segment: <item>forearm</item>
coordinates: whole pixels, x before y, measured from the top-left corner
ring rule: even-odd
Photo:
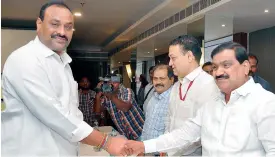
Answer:
[[[87,144],[93,146],[98,146],[102,141],[104,137],[104,134],[94,129],[87,137],[80,141],[81,142],[85,144]]]
[[[100,98],[95,98],[95,103],[94,112],[96,113],[100,113],[101,111],[101,102]]]
[[[114,96],[114,97],[111,98],[111,100],[115,105],[116,103],[116,106],[118,109],[123,111],[126,112],[130,110],[132,106],[132,104],[128,102],[123,102],[125,101],[121,100]]]

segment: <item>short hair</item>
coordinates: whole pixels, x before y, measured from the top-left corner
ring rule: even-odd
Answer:
[[[206,66],[210,66],[208,65],[212,66],[212,62],[205,62],[202,67],[203,68]]]
[[[67,9],[72,13],[71,9],[62,1],[60,0],[53,0],[47,3],[42,6],[39,13],[39,17],[41,20],[42,22],[44,19],[46,9],[50,7],[51,6],[55,6],[62,7]]]
[[[199,64],[200,60],[202,54],[199,42],[198,41],[195,37],[188,35],[182,35],[184,36],[179,36],[179,37],[175,39],[170,42],[169,46],[173,46],[180,45],[180,46],[182,49],[182,53],[185,54],[187,53],[184,51],[191,51],[195,57],[195,59]]]
[[[248,58],[255,59],[256,61],[256,65],[258,65],[258,59],[256,55],[249,53],[248,56]]]
[[[152,71],[155,66],[151,66],[149,69],[149,72]]]
[[[246,50],[243,46],[238,43],[232,42],[227,42],[225,43],[224,43],[220,45],[213,50],[211,54],[211,56],[212,60],[214,56],[219,53],[227,49],[234,50],[236,59],[241,64],[246,60],[248,60],[248,56],[246,52]]]
[[[153,69],[153,73],[156,71],[154,70],[162,69],[166,69],[167,71],[167,75],[169,79],[173,78],[174,76],[173,69],[169,66],[165,64],[160,64],[156,65]]]

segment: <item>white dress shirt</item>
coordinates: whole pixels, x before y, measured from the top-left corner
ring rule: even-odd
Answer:
[[[147,94],[148,93],[147,99],[144,101],[144,104],[143,104],[143,110],[145,114],[147,110],[148,104],[152,96],[153,96],[155,90],[152,83],[149,83],[145,86],[145,90],[144,90],[144,99],[146,96]],[[150,90],[152,87],[153,89],[151,91]],[[150,93],[148,93],[150,91]]]
[[[203,71],[201,67],[195,69],[185,77],[174,84],[171,94],[168,113],[169,117],[168,123],[166,127],[166,133],[172,131],[181,127],[188,118],[195,117],[197,111],[204,103],[209,101],[215,98],[219,94],[219,90],[212,76]],[[179,151],[172,150],[168,152],[168,156],[191,155],[197,156],[201,155],[201,147],[199,140],[190,145],[188,151],[184,150],[177,150]],[[182,98],[186,93],[186,97],[184,101],[181,100],[179,92],[180,84],[182,84],[181,88]],[[193,83],[190,87],[188,91],[186,91],[191,81],[193,81]]]
[[[78,109],[78,97],[77,84],[74,80],[69,64],[72,60],[65,51],[61,56],[60,56],[41,43],[37,36],[33,41],[13,52],[8,58],[4,67],[2,84],[4,101],[6,105],[6,109],[1,112],[2,120],[1,132],[2,156],[77,156],[78,142],[89,135],[94,129],[83,121],[83,115]]]
[[[188,119],[180,129],[175,130],[171,133],[163,135],[156,139],[143,142],[145,143],[145,152],[165,151],[174,148],[181,148],[188,147],[189,143],[196,140],[201,137],[201,141],[203,149],[203,156],[228,157],[257,157],[264,156],[268,157],[275,156],[275,95],[263,89],[260,84],[255,84],[251,77],[250,80],[236,90],[232,91],[229,102],[226,104],[225,99],[223,94],[221,94],[198,110],[196,117]]]

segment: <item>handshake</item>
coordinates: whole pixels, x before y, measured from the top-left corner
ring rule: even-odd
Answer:
[[[107,149],[106,149],[110,154],[118,156],[132,156],[130,155],[136,156],[145,152],[145,148],[143,142],[139,141],[134,141],[125,139],[123,138],[115,137],[110,139],[110,143]]]

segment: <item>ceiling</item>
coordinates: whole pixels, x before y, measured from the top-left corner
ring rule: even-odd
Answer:
[[[107,43],[145,15],[166,0],[65,0],[66,4],[71,8],[73,12],[78,11],[82,12],[83,16],[75,19],[75,30],[72,42],[77,41],[81,41],[82,44],[97,46],[101,47],[103,45]],[[28,27],[31,28],[35,28],[35,21],[38,16],[40,8],[45,3],[49,0],[2,0],[1,3],[2,8],[1,11],[2,26],[14,26],[24,28]],[[80,3],[84,3],[83,8]]]
[[[91,52],[107,52],[119,46],[125,42],[132,39],[148,29],[199,0],[64,0],[73,11],[81,11],[83,16],[75,19],[75,30],[71,48],[87,50],[92,48]],[[131,53],[136,50],[138,58],[142,60],[168,52],[168,43],[177,36],[184,34],[191,34],[195,36],[204,36],[206,26],[208,32],[215,32],[215,36],[223,36],[226,29],[228,33],[247,32],[247,33],[273,26],[275,26],[275,0],[221,0],[227,2],[217,7],[213,7],[197,16],[184,22],[178,22],[170,28],[155,34],[133,46],[122,51],[116,54],[111,58],[111,62],[117,64],[114,66],[119,66],[118,62],[129,62]],[[38,15],[41,5],[49,0],[1,0],[2,6],[1,12],[2,14],[2,27],[9,26],[20,28],[31,28],[35,29],[35,21]],[[211,20],[206,17],[211,15],[218,17]],[[228,22],[226,28],[221,28],[221,24]],[[269,9],[269,13],[264,13],[264,9]],[[85,3],[83,8],[80,3]],[[205,23],[211,23],[210,27]]]
[[[168,52],[168,43],[173,39],[180,35],[185,34],[190,34],[198,37],[200,36],[204,36],[205,30],[206,28],[208,32],[215,34],[215,38],[208,33],[209,39],[214,39],[235,33],[242,32],[250,33],[251,32],[270,27],[275,26],[275,0],[232,0],[218,7],[212,9],[205,13],[197,19],[190,22],[184,23],[186,22],[180,23],[175,26],[145,40],[135,46],[129,48],[121,51],[113,56],[111,60],[111,66],[116,67],[122,65],[122,62],[125,62],[130,59],[130,55],[132,51],[137,51],[137,58],[141,60],[146,60],[155,56]],[[263,11],[268,8],[269,12],[267,14]],[[226,24],[226,27],[221,27],[222,24]],[[187,30],[183,29],[186,25]],[[210,16],[215,18],[206,18]],[[157,51],[153,50],[157,47]],[[208,20],[207,22],[204,20]]]

